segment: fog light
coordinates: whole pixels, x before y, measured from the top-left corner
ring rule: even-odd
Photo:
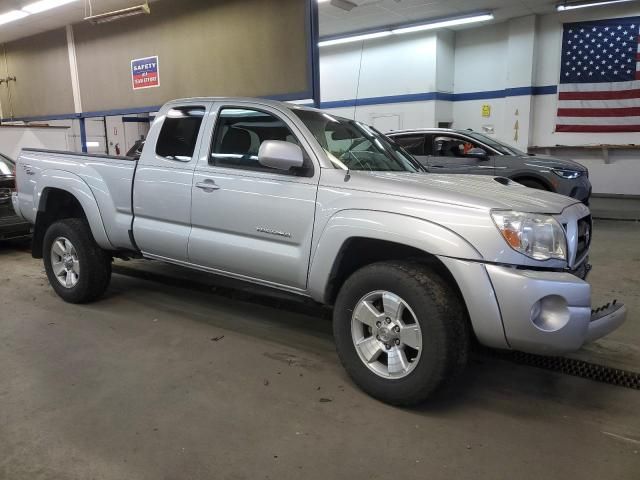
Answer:
[[[534,304],[531,309],[531,322],[539,329],[546,332],[553,332],[561,329],[567,324],[570,318],[570,314],[567,302],[563,297],[556,295],[549,295],[541,299]]]

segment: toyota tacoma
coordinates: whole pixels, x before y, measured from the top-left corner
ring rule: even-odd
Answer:
[[[463,369],[472,340],[489,347],[545,354],[569,352],[616,329],[625,320],[626,308],[621,302],[592,310],[590,286],[585,280],[592,229],[589,208],[578,200],[550,192],[535,191],[503,177],[428,174],[409,153],[368,125],[309,108],[266,100],[234,98],[195,98],[168,102],[156,115],[139,159],[24,148],[17,161],[17,192],[13,195],[14,209],[34,226],[33,257],[42,258],[51,286],[64,301],[78,303],[97,300],[109,286],[113,258],[143,257],[239,279],[290,292],[333,306],[333,328],[338,354],[346,370],[364,391],[390,404],[407,405],[421,402]]]

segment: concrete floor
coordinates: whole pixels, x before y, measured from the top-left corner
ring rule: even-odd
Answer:
[[[624,220],[640,221],[640,196],[614,195],[592,195],[589,207],[594,218]]]
[[[8,244],[0,248],[0,480],[72,479],[244,479],[328,478],[533,479],[637,479],[640,468],[640,392],[475,355],[466,374],[455,387],[417,409],[399,409],[384,405],[363,394],[348,380],[334,352],[327,312],[281,298],[266,298],[249,289],[231,290],[227,281],[187,274],[190,283],[165,278],[179,270],[155,264],[118,263],[107,298],[93,305],[75,306],[61,302],[48,286],[40,262],[30,258],[28,251]],[[640,372],[637,344],[640,303],[640,224],[597,222],[592,256],[594,293],[603,300],[612,293],[629,304],[632,314],[623,329],[576,355]]]

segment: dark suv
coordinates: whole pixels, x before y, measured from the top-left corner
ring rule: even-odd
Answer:
[[[16,215],[13,209],[11,197],[15,187],[15,163],[10,159],[0,153],[0,240],[22,237],[29,235],[31,231],[30,224],[26,222]]]
[[[511,146],[474,131],[436,128],[395,131],[386,134],[416,158],[431,173],[458,173],[492,175],[510,178],[528,187],[551,191],[575,198],[587,204],[591,193],[591,186],[586,168],[577,162],[542,155],[530,155]]]

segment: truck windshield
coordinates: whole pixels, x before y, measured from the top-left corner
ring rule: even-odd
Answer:
[[[335,168],[354,171],[358,170],[367,171],[423,172],[424,170],[416,160],[399,146],[371,127],[359,122],[319,112],[299,109],[292,109],[293,113],[301,120],[324,149]]]

